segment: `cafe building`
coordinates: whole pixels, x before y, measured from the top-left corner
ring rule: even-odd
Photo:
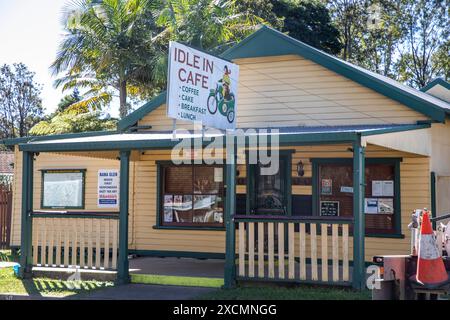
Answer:
[[[408,254],[410,246],[410,233],[407,226],[413,209],[425,207],[434,210],[439,200],[439,189],[449,189],[445,182],[437,189],[436,177],[448,175],[450,152],[450,103],[329,55],[273,29],[265,26],[219,56],[240,68],[232,115],[224,111],[222,117],[234,120],[245,141],[276,141],[279,169],[270,175],[262,173],[267,166],[260,161],[250,162],[251,147],[227,143],[238,139],[234,130],[222,130],[211,135],[208,130],[173,133],[174,121],[167,113],[167,94],[163,92],[120,121],[115,132],[95,132],[5,140],[15,151],[12,245],[21,249],[21,264],[24,274],[41,265],[116,270],[118,282],[129,282],[129,255],[211,259],[225,259],[224,284],[229,287],[240,281],[263,281],[338,284],[361,288],[365,287],[366,265],[377,254]],[[188,153],[193,160],[200,155],[200,161],[179,164],[172,161],[172,153],[183,138],[193,146]],[[206,138],[216,137],[224,141],[211,155]],[[176,121],[176,128],[192,128],[191,119]],[[228,161],[206,161],[212,156]],[[183,269],[183,259],[179,259],[179,267]],[[196,77],[201,86],[204,79]]]

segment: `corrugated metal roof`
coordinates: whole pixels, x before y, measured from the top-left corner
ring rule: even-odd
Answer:
[[[413,125],[396,124],[392,125],[359,125],[337,126],[321,126],[299,127],[258,128],[254,129],[248,128],[237,129],[236,133],[247,136],[262,135],[297,135],[320,134],[360,133],[364,135],[380,134],[389,131],[403,131],[422,128],[421,125]],[[203,137],[208,138],[224,136],[226,135],[225,131],[214,129],[210,130],[206,129],[203,136],[202,133],[184,130],[177,131],[176,135],[171,131],[138,132],[132,133],[121,133],[98,136],[38,141],[30,141],[26,144],[40,145],[38,144],[64,144],[102,142],[129,142],[146,140],[150,141],[155,140],[159,141],[164,140],[170,141],[188,138],[189,139],[194,139]]]

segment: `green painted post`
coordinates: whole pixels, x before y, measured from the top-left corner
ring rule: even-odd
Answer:
[[[226,189],[225,216],[226,238],[225,270],[224,271],[224,288],[232,288],[235,284],[236,271],[235,260],[235,230],[234,217],[236,205],[236,159],[235,136],[227,136],[226,147],[227,156],[226,159]]]
[[[365,174],[365,152],[364,148],[361,144],[361,137],[359,134],[357,139],[353,144],[353,209],[354,215],[353,238],[353,273],[352,278],[353,288],[360,290],[364,289],[366,280],[365,273],[365,217],[364,208],[365,186],[364,176]]]
[[[22,192],[21,227],[21,252],[20,259],[21,269],[20,276],[25,277],[30,276],[32,271],[32,217],[31,217],[33,202],[33,162],[34,154],[31,152],[23,152],[22,169]]]
[[[120,210],[119,217],[119,253],[118,260],[117,283],[122,284],[129,283],[130,279],[129,274],[128,249],[128,222],[129,200],[129,167],[130,151],[120,151],[120,189],[119,202],[120,200],[119,209]]]
[[[431,195],[431,214],[434,219],[437,215],[436,209],[437,211],[436,202],[436,175],[434,171],[430,173]],[[436,229],[436,221],[433,221],[432,223],[433,229]]]

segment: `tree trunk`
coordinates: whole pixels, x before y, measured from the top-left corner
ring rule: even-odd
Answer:
[[[127,116],[128,111],[127,102],[127,98],[126,81],[121,81],[120,84],[119,93],[120,105],[119,110],[120,118],[123,118]]]

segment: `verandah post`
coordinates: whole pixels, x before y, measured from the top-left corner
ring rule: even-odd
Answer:
[[[120,151],[120,189],[119,202],[120,200],[119,209],[120,210],[119,217],[119,253],[118,258],[117,281],[120,284],[124,284],[130,282],[129,273],[128,250],[128,224],[129,202],[129,167],[130,151]]]
[[[236,199],[236,152],[235,135],[227,136],[226,141],[226,189],[225,216],[226,238],[225,270],[224,271],[224,288],[232,288],[235,284],[235,276],[236,272],[235,261],[235,228],[234,219]]]
[[[21,263],[20,276],[23,277],[30,276],[32,271],[32,220],[33,198],[33,170],[34,152],[23,152],[22,169],[22,197],[21,220],[21,246],[20,265]]]
[[[353,288],[360,290],[364,289],[365,285],[365,217],[364,208],[365,186],[365,149],[362,145],[361,140],[361,135],[358,134],[356,141],[353,144],[353,209],[354,216],[353,237],[353,271],[352,280]]]

